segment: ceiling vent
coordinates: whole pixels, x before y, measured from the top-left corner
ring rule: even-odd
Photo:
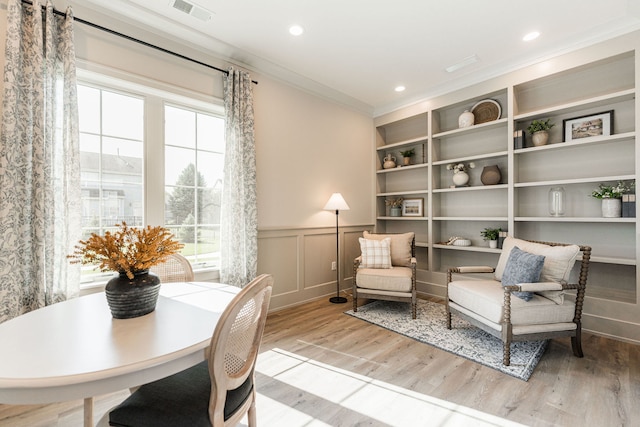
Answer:
[[[180,11],[190,15],[204,22],[209,21],[212,17],[213,13],[199,6],[184,0],[174,0],[170,3],[172,7]]]

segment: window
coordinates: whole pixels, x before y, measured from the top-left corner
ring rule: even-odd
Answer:
[[[87,238],[92,233],[100,234],[117,223],[124,221],[131,226],[143,226],[143,187],[144,101],[140,98],[86,86],[78,86],[78,95],[80,122],[80,146],[83,238]]]
[[[109,78],[106,85],[92,78],[78,85],[82,210],[82,235],[84,240],[94,233],[101,234],[123,221],[132,226],[164,223],[185,246],[182,252],[192,263],[194,270],[217,267],[219,263],[219,246],[220,208],[224,152],[224,120],[221,108],[216,105],[150,88],[123,83],[121,87]],[[83,271],[82,282],[103,281],[105,275],[87,265]]]
[[[224,148],[224,122],[222,118],[175,106],[165,105],[165,223],[185,246],[182,253],[196,266],[219,265],[219,239],[221,196],[223,172]]]

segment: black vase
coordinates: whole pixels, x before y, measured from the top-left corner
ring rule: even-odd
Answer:
[[[146,270],[134,273],[134,279],[129,279],[125,273],[121,273],[108,281],[105,290],[107,301],[113,317],[117,319],[126,319],[133,318],[145,315],[155,310],[156,305],[160,289],[160,280],[158,276]]]

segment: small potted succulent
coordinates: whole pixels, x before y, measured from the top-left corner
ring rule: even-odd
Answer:
[[[485,228],[484,230],[480,232],[480,233],[484,240],[489,241],[489,247],[492,248],[497,248],[498,239],[500,231],[502,231],[501,228]]]
[[[531,124],[527,128],[527,132],[531,135],[534,146],[542,146],[546,144],[548,140],[549,136],[549,131],[555,124],[550,122],[549,118],[545,120],[533,120]]]
[[[403,151],[400,151],[400,153],[403,157],[404,163],[405,166],[410,165],[410,163],[411,157],[415,154],[415,150],[416,149],[412,148],[411,149]]]

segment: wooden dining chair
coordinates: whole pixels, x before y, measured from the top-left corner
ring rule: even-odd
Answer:
[[[174,253],[167,258],[166,261],[156,265],[150,268],[150,272],[156,274],[160,279],[161,283],[178,282],[189,282],[194,280],[194,275],[192,267],[188,259],[178,253]]]
[[[109,413],[109,426],[128,427],[224,426],[234,426],[248,413],[248,426],[256,426],[255,391],[255,365],[264,328],[273,284],[272,275],[263,274],[252,281],[234,298],[222,315],[215,328],[207,354],[207,360],[193,367],[163,379],[142,386]]]

